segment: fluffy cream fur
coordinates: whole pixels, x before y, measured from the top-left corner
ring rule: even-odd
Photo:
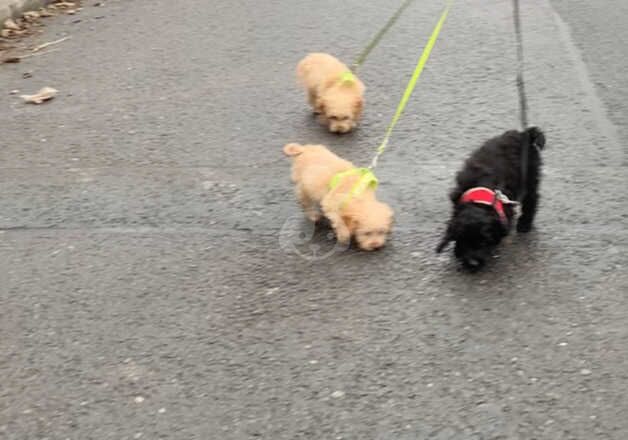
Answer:
[[[365,87],[357,77],[351,82],[342,82],[341,78],[343,74],[349,71],[348,67],[333,56],[323,53],[311,53],[298,63],[297,70],[297,76],[300,81],[307,91],[309,102],[315,113],[319,115],[319,121],[328,127],[331,132],[340,133],[346,133],[352,130],[356,125],[361,116],[364,102],[363,96]]]
[[[330,190],[329,184],[334,174],[355,168],[353,164],[337,156],[322,145],[303,145],[291,143],[284,146],[284,153],[293,158],[292,172],[291,177],[296,186],[296,195],[310,221],[317,222],[321,217],[321,212],[330,222],[339,242],[348,243],[353,236],[360,248],[367,251],[378,249],[384,245],[392,227],[393,211],[389,206],[376,199],[374,190],[370,188],[354,196],[348,195],[359,178],[358,174],[346,176],[334,190]]]

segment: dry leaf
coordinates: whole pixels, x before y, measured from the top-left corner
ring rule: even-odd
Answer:
[[[9,18],[7,18],[4,22],[4,27],[5,29],[9,29],[13,31],[19,31],[20,29],[16,22]]]
[[[20,97],[25,100],[25,102],[29,103],[40,104],[55,97],[58,91],[56,89],[49,87],[45,87],[41,89],[34,95],[21,95]]]
[[[11,36],[12,32],[8,29],[4,29],[0,30],[0,36],[4,38],[7,38]]]
[[[41,9],[39,13],[40,16],[43,17],[50,17],[55,15],[51,12],[45,9]]]
[[[34,11],[30,11],[23,14],[23,18],[28,21],[33,21],[39,18],[40,18],[40,14],[38,12]]]
[[[20,30],[20,28],[16,23],[14,20],[9,18],[4,23],[4,28],[10,30]]]

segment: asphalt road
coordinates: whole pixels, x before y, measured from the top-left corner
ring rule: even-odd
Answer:
[[[397,227],[389,246],[375,253],[336,249],[326,230],[310,231],[294,200],[282,147],[288,141],[321,142],[357,163],[368,163],[443,5],[440,0],[415,1],[367,60],[360,74],[367,86],[365,120],[355,133],[341,137],[326,133],[314,122],[294,81],[294,65],[307,51],[324,50],[350,62],[390,14],[397,1],[224,1],[108,0],[99,8],[89,0],[80,14],[53,19],[37,43],[70,36],[55,53],[0,67],[0,438],[9,440],[54,439],[273,439],[477,440],[484,439],[628,439],[628,272],[627,196],[628,88],[626,48],[628,9],[623,0],[528,0],[522,8],[531,121],[546,130],[545,175],[536,230],[527,236],[512,236],[486,271],[472,276],[458,270],[450,255],[433,253],[449,212],[447,192],[464,157],[486,138],[517,126],[514,36],[509,1],[467,0],[455,4],[416,91],[379,166],[380,197],[396,208]],[[44,85],[61,90],[54,102],[28,107],[8,91],[33,92]]]

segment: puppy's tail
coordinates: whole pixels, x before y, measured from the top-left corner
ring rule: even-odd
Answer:
[[[304,152],[305,151],[305,147],[299,144],[295,143],[290,143],[285,145],[283,149],[284,153],[288,156],[296,156]]]
[[[526,130],[526,134],[527,132],[531,144],[536,146],[541,150],[543,150],[545,146],[546,140],[544,133],[537,127],[531,127]]]

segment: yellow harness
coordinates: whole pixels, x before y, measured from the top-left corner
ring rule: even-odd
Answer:
[[[341,74],[339,78],[339,82],[343,85],[349,85],[347,86],[353,85],[356,81],[356,77],[349,69]]]
[[[347,197],[354,197],[359,195],[367,189],[371,189],[374,191],[378,185],[378,180],[370,168],[355,168],[335,174],[329,182],[329,187],[332,191],[336,189],[344,178],[355,175],[359,176],[358,181],[354,184],[349,192]]]

